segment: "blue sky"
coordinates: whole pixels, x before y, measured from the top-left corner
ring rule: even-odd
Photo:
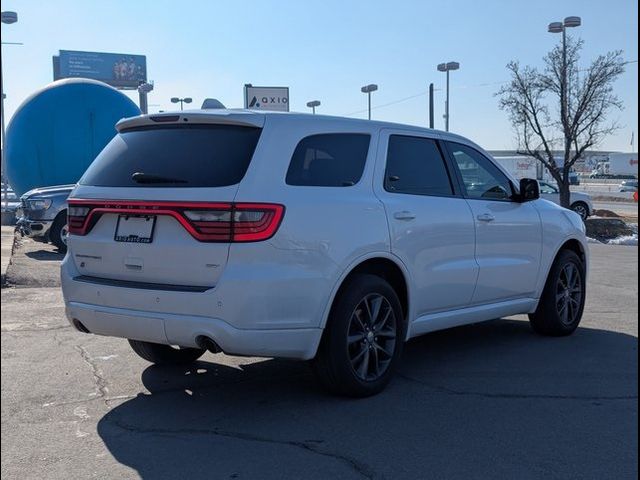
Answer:
[[[170,96],[192,96],[197,106],[207,97],[216,97],[229,107],[241,107],[243,84],[290,86],[291,110],[307,111],[306,102],[315,98],[322,101],[317,113],[366,117],[366,98],[359,90],[363,84],[376,83],[381,87],[373,96],[373,118],[426,126],[428,117],[426,92],[430,81],[436,84],[436,128],[444,128],[442,116],[444,105],[444,74],[435,71],[437,63],[454,60],[461,62],[461,69],[451,75],[451,130],[470,137],[489,149],[513,149],[513,135],[505,113],[499,110],[494,94],[509,77],[504,67],[511,58],[532,65],[540,65],[542,57],[560,37],[546,32],[547,23],[572,15],[582,16],[583,26],[573,31],[586,42],[582,61],[585,65],[598,54],[621,48],[627,60],[638,60],[638,8],[635,0],[531,1],[361,1],[343,0],[303,1],[139,0],[135,1],[105,0],[80,1],[4,0],[1,9],[18,11],[19,23],[2,26],[2,41],[24,42],[23,46],[3,45],[3,58],[7,119],[27,96],[52,80],[51,57],[61,49],[146,54],[149,78],[155,82],[155,91],[149,96],[150,110],[171,109]],[[611,117],[624,127],[601,145],[602,149],[629,151],[631,132],[637,132],[638,104],[638,63],[631,63],[615,87],[626,108]],[[378,106],[416,95],[420,96],[384,107]]]

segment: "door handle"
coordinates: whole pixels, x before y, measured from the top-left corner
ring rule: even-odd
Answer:
[[[491,222],[495,220],[495,217],[492,215],[488,213],[484,213],[477,216],[477,219],[482,222]]]
[[[394,214],[394,218],[400,220],[412,220],[416,218],[416,216],[414,213],[404,210],[406,211],[395,212]]]

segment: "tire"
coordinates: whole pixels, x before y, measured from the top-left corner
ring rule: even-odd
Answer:
[[[586,298],[585,267],[577,254],[569,250],[562,250],[558,255],[551,269],[542,295],[535,313],[529,315],[530,324],[536,333],[547,336],[564,336],[572,334],[578,326],[582,317]]]
[[[58,214],[50,230],[49,235],[50,240],[53,245],[57,247],[60,253],[66,253],[67,249],[67,237],[68,233],[67,220],[66,212],[63,214]]]
[[[175,365],[192,363],[201,357],[205,353],[205,349],[184,347],[177,348],[167,345],[129,339],[128,341],[134,352],[142,358],[152,363],[162,365]]]
[[[589,216],[589,208],[587,204],[583,202],[579,201],[571,205],[571,210],[572,210],[578,214],[582,219],[584,222]]]
[[[314,369],[321,384],[332,393],[354,397],[366,397],[381,392],[390,381],[403,349],[405,328],[402,308],[397,295],[388,282],[378,276],[367,274],[359,274],[353,277],[341,289],[333,304],[317,355],[313,362]]]

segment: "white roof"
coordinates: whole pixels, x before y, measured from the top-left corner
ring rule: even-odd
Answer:
[[[262,127],[268,117],[286,118],[291,121],[302,122],[332,122],[344,129],[352,126],[397,129],[409,130],[434,133],[443,138],[470,143],[468,139],[455,134],[433,129],[390,122],[314,114],[309,113],[289,112],[261,111],[242,109],[192,109],[194,110],[175,111],[144,115],[123,119],[117,123],[116,128],[120,131],[127,128],[152,125],[167,124],[185,124],[189,122],[199,124],[205,123],[228,124]]]

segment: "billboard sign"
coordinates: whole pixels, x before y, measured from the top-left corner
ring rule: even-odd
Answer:
[[[245,85],[244,89],[245,97],[245,108],[249,109],[260,110],[280,111],[289,112],[289,87],[258,87],[250,85]]]
[[[146,64],[146,57],[141,55],[60,50],[58,58],[54,57],[54,80],[65,78],[87,78],[101,81],[120,89],[136,89],[140,83],[144,83],[147,79]]]

